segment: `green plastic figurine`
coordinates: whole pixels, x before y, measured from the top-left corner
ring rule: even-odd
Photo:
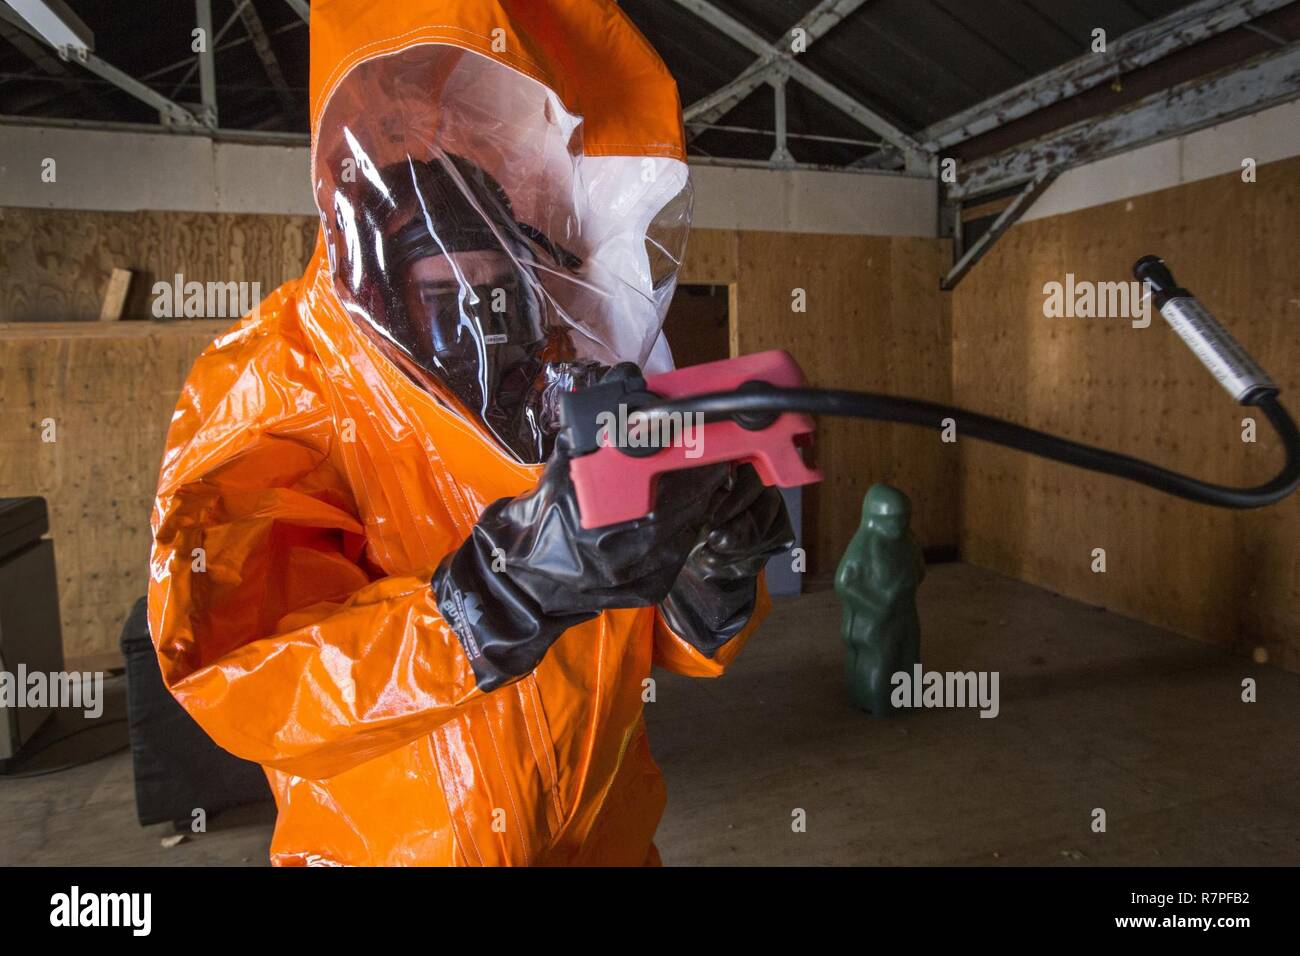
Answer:
[[[926,574],[921,549],[909,529],[911,502],[903,492],[884,484],[872,485],[864,498],[861,523],[843,556],[836,575],[835,590],[844,607],[842,637],[847,647],[846,680],[851,701],[858,707],[880,717],[895,710],[890,701],[892,675],[902,670],[910,674],[920,660],[920,627],[915,592]]]

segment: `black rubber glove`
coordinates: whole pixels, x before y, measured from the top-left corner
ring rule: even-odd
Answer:
[[[782,498],[777,488],[764,486],[751,465],[745,463],[734,469],[710,516],[708,528],[692,550],[667,597],[659,605],[663,618],[673,631],[710,658],[745,626],[752,614],[757,593],[757,577],[771,557],[789,549],[794,543],[793,530]]]
[[[466,542],[442,562],[431,580],[441,612],[462,643],[482,691],[490,690],[532,671],[563,631],[610,608],[650,607],[665,599],[695,545],[729,475],[728,465],[713,465],[659,476],[653,512],[644,518],[596,529],[583,529],[569,470],[569,450],[561,433],[538,486],[523,496],[499,500],[486,508]]]

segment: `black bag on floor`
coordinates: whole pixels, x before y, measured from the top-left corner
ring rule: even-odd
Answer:
[[[203,809],[209,820],[225,808],[271,800],[270,788],[260,766],[233,756],[216,745],[174,699],[164,685],[148,630],[145,598],[140,599],[133,608],[123,628],[120,644],[126,662],[129,736],[134,769],[137,816],[142,826],[173,820],[180,829],[189,829],[194,809]]]

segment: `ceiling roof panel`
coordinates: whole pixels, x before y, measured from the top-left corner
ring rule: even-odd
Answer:
[[[915,132],[1088,51],[1093,28],[1103,27],[1111,38],[1186,6],[1191,0],[867,0],[798,58],[801,63],[904,130]],[[214,25],[228,27],[218,47],[217,76],[223,128],[307,130],[307,29],[283,0],[254,0],[290,89],[294,110],[288,117],[235,11],[235,0],[212,0]],[[165,95],[190,104],[200,99],[191,41],[194,5],[186,0],[66,0],[96,34],[98,54]],[[155,123],[151,109],[73,64],[59,72],[43,67],[10,42],[0,38],[0,114]],[[622,0],[621,6],[660,53],[677,80],[686,106],[727,84],[755,60],[756,54],[672,0]],[[793,133],[872,140],[880,137],[793,81],[787,87],[788,128]],[[786,42],[789,30],[818,5],[816,0],[711,0],[716,8],[773,43]],[[699,154],[765,160],[772,152],[773,136],[713,129],[698,132],[691,145]],[[715,124],[772,131],[773,91],[764,83]],[[863,154],[859,146],[794,138],[788,145],[799,161],[844,163]]]

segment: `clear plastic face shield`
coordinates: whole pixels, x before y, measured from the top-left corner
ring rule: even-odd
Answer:
[[[408,376],[489,434],[521,462],[544,461],[556,430],[557,392],[585,386],[617,362],[633,361],[652,373],[672,366],[659,332],[675,285],[689,227],[691,196],[686,165],[677,160],[636,156],[585,156],[580,118],[568,113],[549,88],[485,56],[442,44],[425,44],[359,64],[338,84],[322,115],[314,159],[314,184],[337,294],[347,311]]]

